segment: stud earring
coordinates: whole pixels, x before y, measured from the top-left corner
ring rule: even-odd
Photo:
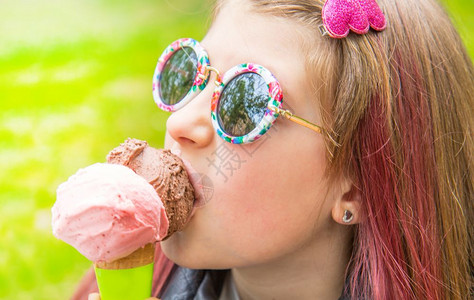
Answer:
[[[349,210],[345,210],[344,213],[342,220],[343,222],[347,224],[351,222],[353,219],[354,215]]]

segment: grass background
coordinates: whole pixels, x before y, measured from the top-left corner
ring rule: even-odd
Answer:
[[[209,9],[211,0],[80,0],[0,0],[0,299],[67,299],[79,279],[90,266],[90,262],[68,245],[55,239],[51,234],[50,209],[55,200],[55,189],[79,168],[105,159],[105,154],[129,136],[147,140],[156,147],[162,146],[167,114],[156,108],[151,95],[151,80],[157,58],[167,44],[179,37],[202,38],[209,23]],[[472,56],[474,52],[474,6],[473,0],[446,0],[447,6]]]

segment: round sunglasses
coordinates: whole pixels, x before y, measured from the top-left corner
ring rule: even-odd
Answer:
[[[212,123],[218,135],[226,141],[235,144],[250,143],[258,139],[265,134],[280,115],[321,134],[322,128],[282,108],[282,90],[279,83],[269,70],[262,66],[251,63],[244,63],[233,67],[222,76],[219,71],[210,65],[208,54],[205,50],[196,40],[189,38],[183,38],[175,41],[167,47],[160,57],[156,66],[153,81],[153,96],[156,103],[163,110],[173,112],[179,109],[185,105],[207,86],[211,72],[215,72],[217,76],[215,83],[216,87],[213,94],[211,104],[211,113]]]

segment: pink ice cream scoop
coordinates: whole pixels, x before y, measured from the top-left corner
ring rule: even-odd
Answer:
[[[52,209],[52,216],[53,234],[58,238],[73,246],[82,254],[90,260],[96,262],[105,261],[109,262],[128,255],[147,244],[161,240],[167,233],[169,224],[162,201],[153,187],[143,178],[126,166],[114,164],[98,163],[80,170],[67,181],[59,186],[57,192],[57,199]]]
[[[108,163],[99,163],[80,170],[57,188],[57,199],[52,209],[52,218],[53,234],[58,238],[73,246],[82,254],[95,263],[111,263],[132,254],[137,250],[144,249],[147,245],[152,244],[151,253],[154,248],[154,244],[183,229],[187,223],[200,193],[196,193],[192,183],[193,179],[182,159],[168,150],[156,149],[149,146],[147,142],[128,138],[124,143],[112,150],[107,156]]]

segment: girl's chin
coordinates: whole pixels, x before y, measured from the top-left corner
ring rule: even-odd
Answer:
[[[175,241],[169,239],[161,243],[161,248],[166,257],[179,266],[191,269],[228,269],[232,267],[232,264],[226,263],[218,260],[213,256],[208,253],[202,253],[202,251],[194,251],[189,248],[185,249],[181,248],[173,242]]]
[[[190,247],[187,247],[183,245],[182,237],[179,237],[180,233],[181,232],[177,232],[164,241],[161,242],[161,248],[166,257],[175,263],[181,266],[189,268],[196,268],[195,266],[196,262],[195,261],[197,256]]]

